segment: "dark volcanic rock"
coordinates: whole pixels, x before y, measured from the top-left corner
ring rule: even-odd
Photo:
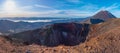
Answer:
[[[90,19],[90,22],[93,24],[97,24],[103,22],[104,22],[104,20],[98,19]]]
[[[42,45],[51,46],[56,46],[61,44],[68,45],[76,45],[82,42],[84,42],[89,31],[89,24],[84,24],[70,23],[56,23],[58,24],[54,24],[45,28],[35,30],[31,31],[21,32],[23,33],[14,34],[10,36],[12,39],[16,39],[20,40],[25,43],[30,44],[34,43]]]

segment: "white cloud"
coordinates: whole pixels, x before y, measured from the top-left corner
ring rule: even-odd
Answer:
[[[43,5],[36,4],[33,6],[37,7],[44,8],[51,8],[51,7]]]
[[[53,15],[54,17],[54,15],[58,16],[69,17],[87,17],[92,15],[93,13],[91,11],[87,11],[77,10],[62,10],[57,13]]]
[[[9,21],[19,22],[23,21],[24,22],[28,22],[32,23],[37,22],[52,22],[52,20],[11,20]]]
[[[20,7],[21,10],[29,10],[37,8],[40,8],[40,11],[42,8],[44,12],[44,9],[53,10],[57,10],[52,7],[51,7],[45,5],[35,4],[33,5],[32,5]]]
[[[45,17],[50,16],[56,15],[59,11],[60,13],[60,10],[55,10],[53,11],[46,11],[40,12],[28,11],[23,11],[12,13],[0,12],[0,17],[44,17],[47,16]]]
[[[113,15],[114,15],[119,18],[120,18],[120,10],[114,10],[112,11],[111,11]]]
[[[78,0],[66,0],[69,2],[74,3],[78,3],[82,1]]]
[[[105,10],[112,10],[117,8],[120,7],[120,5],[116,3],[113,4],[107,7],[104,6],[99,9],[98,11]]]
[[[80,7],[81,9],[86,10],[90,10],[88,11],[93,10],[100,8],[96,5],[94,4],[85,4],[84,6]]]
[[[116,3],[106,8],[105,10],[110,10],[115,9],[119,7],[120,7],[120,5]]]
[[[95,14],[102,10],[112,11],[115,10],[115,12],[117,8],[118,9],[120,6],[119,4],[115,3],[107,7],[104,6],[98,9],[94,14]],[[117,10],[117,11],[118,11],[119,10]],[[113,11],[113,13],[114,13],[114,12]]]
[[[27,9],[31,9],[35,7],[33,6],[25,6],[21,7],[22,10]]]

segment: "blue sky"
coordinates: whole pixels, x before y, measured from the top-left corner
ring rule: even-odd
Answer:
[[[113,14],[118,17],[120,17],[119,13],[120,15],[120,0],[0,0],[0,17],[84,17],[91,16],[100,11],[101,10],[107,10],[111,12]]]

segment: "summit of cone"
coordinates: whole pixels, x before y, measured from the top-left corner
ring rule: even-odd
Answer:
[[[98,19],[107,20],[111,18],[115,18],[117,17],[113,15],[113,14],[106,10],[101,10],[101,11],[91,17],[93,19]]]

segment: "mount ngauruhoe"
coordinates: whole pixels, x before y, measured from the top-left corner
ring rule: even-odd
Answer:
[[[103,10],[94,15],[90,17],[87,18],[89,19],[84,20],[83,23],[84,23],[97,24],[102,22],[107,21],[107,20],[116,18],[113,14],[107,11]]]

